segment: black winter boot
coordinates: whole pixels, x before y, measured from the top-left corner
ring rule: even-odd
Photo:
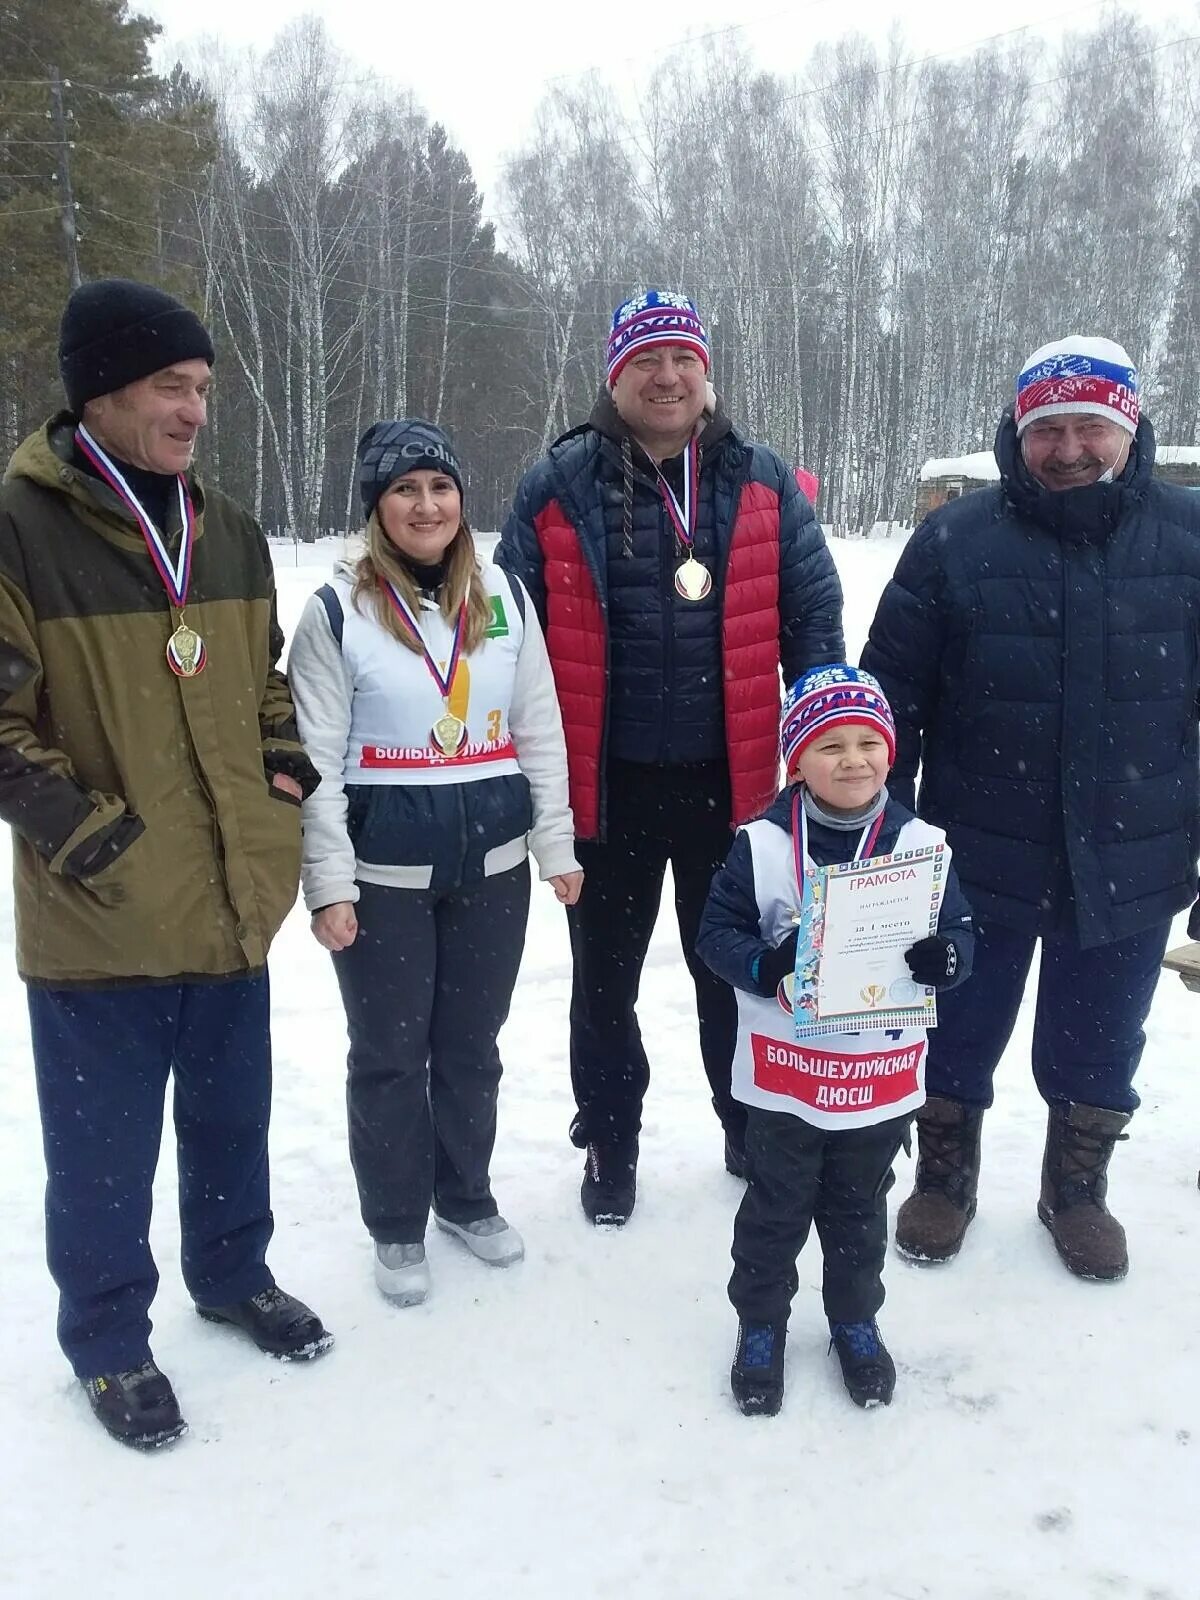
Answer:
[[[749,1416],[778,1414],[784,1395],[784,1361],[786,1341],[786,1325],[740,1320],[735,1358],[731,1370],[731,1387],[736,1403],[743,1414]]]
[[[1127,1113],[1072,1103],[1050,1105],[1038,1214],[1051,1233],[1060,1258],[1074,1275],[1098,1281],[1117,1281],[1127,1274],[1129,1262],[1124,1228],[1107,1209],[1107,1167],[1116,1142],[1129,1136],[1123,1131],[1131,1118]]]
[[[875,1320],[855,1323],[830,1323],[830,1348],[837,1352],[845,1386],[854,1404],[864,1408],[890,1404],[895,1389],[896,1373],[894,1363],[881,1338]]]
[[[196,1306],[201,1319],[235,1327],[247,1333],[261,1351],[284,1360],[312,1360],[325,1353],[333,1344],[333,1336],[326,1331],[319,1317],[296,1298],[273,1286],[248,1300],[224,1307]]]
[[[153,1450],[171,1444],[188,1431],[170,1382],[151,1359],[141,1366],[117,1374],[98,1376],[83,1382],[92,1412],[111,1437],[136,1449]]]
[[[633,1212],[636,1199],[636,1175],[639,1150],[639,1138],[635,1135],[622,1140],[601,1143],[593,1141],[587,1143],[584,1175],[581,1188],[581,1204],[588,1219],[596,1226],[623,1226]]]
[[[976,1207],[983,1111],[952,1099],[932,1095],[916,1113],[918,1156],[913,1193],[902,1204],[897,1215],[896,1246],[899,1253],[911,1261],[922,1264],[948,1261],[958,1254]]]

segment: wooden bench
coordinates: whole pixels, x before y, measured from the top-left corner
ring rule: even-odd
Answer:
[[[1163,969],[1178,973],[1186,987],[1191,991],[1200,993],[1200,943],[1192,942],[1167,953],[1163,961]]]

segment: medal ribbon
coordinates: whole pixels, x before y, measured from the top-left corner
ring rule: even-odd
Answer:
[[[181,473],[176,479],[182,531],[178,560],[173,564],[168,554],[162,532],[152,520],[115,464],[82,423],[76,430],[76,439],[82,451],[104,481],[132,513],[142,533],[149,553],[173,606],[181,612],[185,605],[190,582],[195,524],[194,508],[185,478]]]
[[[465,597],[460,607],[455,623],[450,655],[445,674],[441,672],[426,642],[418,622],[404,599],[389,581],[381,580],[386,595],[396,614],[412,638],[419,646],[426,665],[444,701],[448,705],[461,654],[467,614],[467,601]]]
[[[792,836],[796,876],[801,898],[802,907],[811,894],[810,873],[806,865],[808,858],[808,820],[803,805],[801,788],[797,786],[792,805]],[[869,859],[879,836],[884,820],[884,811],[866,825],[856,847],[853,861]]]
[[[684,452],[684,477],[682,505],[661,469],[655,463],[655,472],[667,512],[681,547],[691,555],[693,551],[697,518],[699,479],[699,450],[694,438],[688,442]]]

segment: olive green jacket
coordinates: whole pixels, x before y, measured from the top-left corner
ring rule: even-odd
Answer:
[[[255,522],[223,495],[190,480],[197,517],[187,620],[207,644],[207,666],[192,680],[175,677],[164,656],[175,619],[139,528],[112,490],[74,464],[72,422],[60,416],[19,445],[0,489],[0,818],[13,827],[17,965],[27,982],[70,987],[249,975],[264,966],[270,944],[297,892],[300,845],[299,805],[269,785],[274,772],[288,772],[309,793],[319,780],[300,747],[287,683],[275,666],[282,648],[268,547]]]

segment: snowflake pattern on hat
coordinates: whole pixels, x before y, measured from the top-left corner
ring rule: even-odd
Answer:
[[[641,350],[658,345],[676,345],[691,349],[700,357],[707,372],[711,364],[708,337],[692,299],[680,293],[648,289],[642,294],[624,301],[616,309],[607,345],[606,362],[608,383],[613,384],[628,361]]]
[[[811,671],[793,685],[786,695],[782,712],[780,744],[789,780],[794,776],[795,765],[806,746],[831,727],[848,724],[872,726],[884,739],[889,752],[889,764],[895,761],[896,733],[892,710],[881,686],[871,674],[846,664],[832,664]]]

